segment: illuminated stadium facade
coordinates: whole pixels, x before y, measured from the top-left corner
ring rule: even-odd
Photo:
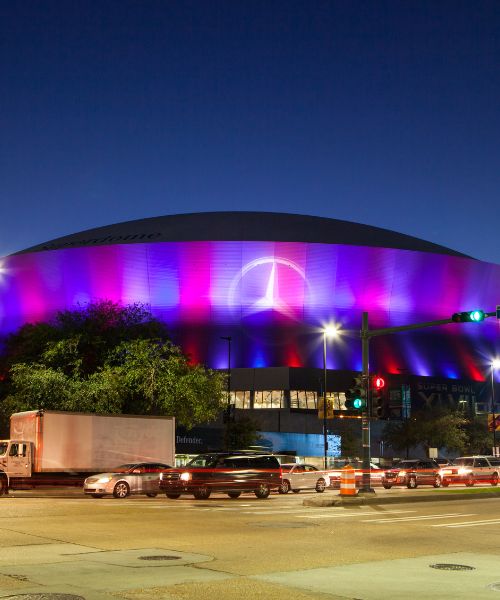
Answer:
[[[323,328],[335,323],[343,333],[326,347],[327,389],[339,411],[355,371],[361,371],[361,346],[359,336],[363,311],[369,313],[370,328],[382,328],[450,318],[453,313],[478,308],[492,312],[500,301],[500,266],[483,262],[435,244],[383,229],[337,220],[290,214],[229,212],[175,215],[128,222],[74,234],[10,255],[2,260],[0,276],[0,333],[7,334],[25,323],[49,319],[56,311],[105,298],[124,304],[140,301],[150,306],[153,313],[167,323],[173,339],[193,360],[217,369],[227,369],[229,356],[227,337],[231,337],[231,398],[238,410],[251,410],[266,431],[294,434],[321,434],[321,421],[315,416],[323,372]],[[370,344],[370,371],[385,376],[388,381],[385,416],[400,417],[420,402],[464,403],[479,411],[487,410],[491,358],[500,355],[498,320],[491,318],[481,323],[453,324],[374,338]],[[200,436],[187,434],[186,449],[206,444]],[[335,433],[335,419],[328,426]]]

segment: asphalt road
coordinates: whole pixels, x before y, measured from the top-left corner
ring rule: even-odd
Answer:
[[[438,598],[448,599],[500,599],[500,497],[476,498],[476,494],[454,500],[432,501],[443,497],[444,490],[421,488],[414,490],[377,490],[377,504],[337,506],[303,506],[304,499],[329,499],[339,492],[274,495],[262,501],[249,494],[234,500],[218,494],[203,502],[187,497],[177,499],[134,497],[123,500],[85,498],[77,492],[19,492],[0,499],[0,597],[66,600],[53,594],[68,594],[89,600],[135,599],[216,600],[268,598],[273,600],[350,599],[370,600]],[[398,496],[399,504],[385,504],[382,500]]]

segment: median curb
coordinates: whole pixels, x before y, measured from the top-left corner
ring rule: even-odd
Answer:
[[[375,505],[388,504],[445,501],[453,500],[482,499],[500,498],[500,489],[498,490],[488,490],[478,493],[457,492],[451,491],[423,493],[407,493],[396,496],[378,495],[376,493],[362,494],[352,497],[343,497],[339,494],[334,496],[317,498],[307,498],[303,500],[303,505],[320,507],[337,506]]]

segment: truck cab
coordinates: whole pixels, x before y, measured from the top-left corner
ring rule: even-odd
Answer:
[[[11,478],[26,477],[31,477],[32,453],[32,444],[29,442],[14,440],[0,440],[0,494],[6,493],[10,482]]]

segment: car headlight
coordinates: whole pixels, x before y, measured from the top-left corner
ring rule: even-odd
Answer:
[[[191,473],[187,472],[183,472],[182,474],[181,472],[180,479],[183,481],[188,481],[192,479],[192,477]]]
[[[403,471],[399,471],[398,476],[403,477],[407,476],[406,475],[406,471],[402,470]]]
[[[96,480],[96,483],[104,484],[110,482],[112,478],[111,476],[105,476]]]
[[[458,469],[458,474],[461,475],[466,475],[470,473],[471,472],[470,469],[461,467],[461,468]]]
[[[163,480],[163,472],[161,472],[160,471],[159,478],[160,481]]]

